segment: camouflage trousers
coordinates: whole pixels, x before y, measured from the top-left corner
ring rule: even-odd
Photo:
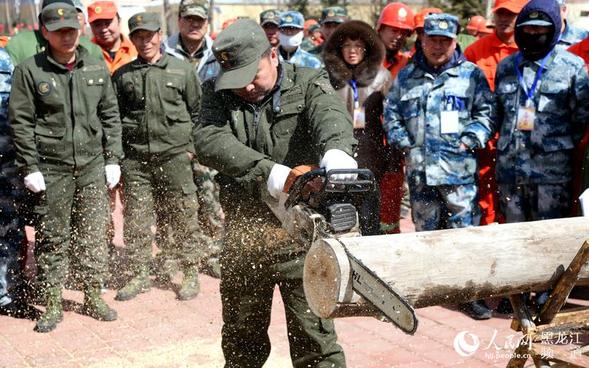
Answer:
[[[499,199],[500,209],[507,223],[543,220],[567,217],[570,212],[571,201],[570,190],[570,183],[545,184],[531,184],[521,185],[499,184]]]
[[[152,256],[152,244],[154,236],[151,230],[153,225],[157,224],[158,231],[165,229],[170,232],[158,237],[158,245],[167,256],[181,262],[183,268],[197,268],[202,259],[210,253],[210,241],[203,233],[196,218],[198,213],[199,206],[189,157],[183,152],[170,158],[153,158],[147,155],[140,158],[125,158],[122,163],[122,173],[124,184],[124,238],[132,270],[134,274],[149,268]]]
[[[278,285],[285,308],[291,359],[294,367],[345,367],[345,357],[342,348],[337,342],[333,321],[319,318],[312,313],[305,298],[302,279],[305,253],[304,248],[294,242],[281,227],[279,222],[265,205],[247,199],[240,203],[234,196],[228,207],[227,236],[221,259],[222,268],[220,289],[221,293],[223,322],[222,335],[222,347],[227,367],[262,367],[267,359],[271,349],[268,331],[270,322],[274,288]]]
[[[291,358],[294,367],[345,367],[345,357],[341,346],[337,344],[333,321],[319,318],[311,312],[305,298],[302,279],[304,260],[304,254],[283,259],[278,256],[261,262],[254,259],[234,259],[224,251],[222,258],[221,291],[223,310],[222,347],[227,367],[262,367],[267,359],[271,349],[268,332],[271,316],[272,302],[275,286],[278,285],[285,308]]]
[[[24,223],[18,211],[19,204],[22,200],[24,193],[21,176],[17,174],[16,168],[13,163],[7,164],[0,163],[0,307],[10,303],[14,300],[16,290],[22,281],[22,269],[19,257],[20,252],[24,239]]]
[[[409,176],[408,180],[413,221],[417,231],[425,231],[455,228],[461,228],[471,226],[478,226],[480,221],[480,212],[477,200],[477,188],[476,184],[430,186],[425,183],[425,174],[418,174],[419,178]]]
[[[211,252],[211,256],[219,256],[222,249],[222,241],[225,231],[225,215],[220,202],[219,193],[220,189],[215,180],[216,171],[200,164],[197,162],[193,162],[193,173],[199,199],[200,207],[199,216],[200,222],[205,232],[214,242]]]
[[[84,285],[101,285],[107,270],[106,228],[108,220],[108,203],[106,189],[104,166],[101,160],[97,160],[86,167],[72,172],[69,168],[55,167],[40,167],[46,183],[46,191],[40,193],[39,201],[34,210],[38,218],[36,229],[37,234],[35,252],[38,270],[37,280],[42,287],[62,287],[68,271],[69,255],[76,258],[77,269]]]

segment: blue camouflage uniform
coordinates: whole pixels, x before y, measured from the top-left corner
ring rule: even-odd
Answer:
[[[280,61],[303,67],[316,68],[321,68],[323,65],[321,61],[317,57],[306,51],[299,45],[294,51],[287,51],[281,44],[278,48]],[[300,12],[294,11],[286,11],[288,12],[281,13],[279,21],[279,29],[286,28],[298,28],[302,33],[304,26],[304,17]]]
[[[303,67],[316,68],[321,68],[323,65],[321,61],[316,57],[308,52],[299,47],[294,53],[290,54],[290,56],[287,61],[283,56],[284,51],[279,47],[280,52],[279,53],[280,62],[281,61]]]
[[[581,41],[589,36],[589,31],[584,29],[572,26],[570,23],[566,22],[565,29],[561,35],[559,40],[555,48],[566,50],[571,46]]]
[[[474,149],[483,147],[494,131],[494,108],[493,97],[483,72],[473,63],[467,61],[457,48],[449,62],[436,71],[428,66],[421,50],[416,54],[415,61],[401,70],[385,101],[384,118],[384,127],[389,144],[405,151],[407,176],[410,190],[413,220],[418,231],[478,225],[479,215],[476,180],[477,164]],[[425,31],[432,35],[442,35],[455,38],[458,25],[457,17],[445,14],[427,16]],[[441,121],[442,111],[455,111],[446,114],[458,114],[458,122],[456,128],[443,135]]]
[[[8,102],[11,86],[11,79],[13,68],[9,55],[4,49],[0,49],[0,306],[5,306],[12,302],[14,297],[12,292],[20,281],[21,269],[18,259],[19,251],[24,239],[24,225],[18,213],[18,206],[24,194],[22,183],[17,173],[15,162],[15,152],[8,123]]]
[[[541,59],[530,58],[522,51],[505,58],[498,66],[496,77],[498,128],[500,134],[497,146],[497,178],[500,194],[500,207],[508,223],[565,217],[570,207],[570,191],[569,186],[572,176],[572,161],[573,149],[579,141],[589,118],[589,77],[582,59],[568,52],[554,47],[560,35],[556,32],[549,50]],[[560,29],[560,12],[552,0],[532,0],[522,11],[516,22],[516,43],[523,24],[531,24],[529,14],[538,21],[538,13],[543,13],[550,24],[555,24],[555,29]],[[532,96],[528,103],[535,111],[532,129],[518,129],[518,111],[526,104],[527,96],[526,89]],[[526,91],[519,80],[516,65],[521,74]],[[524,51],[525,44],[519,42],[518,47]],[[532,85],[538,80],[536,89],[532,92]],[[538,78],[540,68],[543,72]]]

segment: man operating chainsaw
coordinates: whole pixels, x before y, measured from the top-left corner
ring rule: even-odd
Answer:
[[[344,350],[337,344],[333,322],[313,316],[304,297],[302,278],[305,249],[290,237],[264,202],[264,198],[284,196],[285,182],[292,168],[304,164],[315,164],[328,170],[357,168],[357,164],[352,155],[356,145],[352,130],[352,123],[345,107],[331,86],[325,71],[303,68],[280,62],[276,49],[271,47],[261,27],[251,20],[238,20],[219,35],[212,47],[221,68],[219,76],[204,83],[200,122],[201,126],[195,133],[195,145],[200,162],[219,171],[222,206],[227,209],[227,237],[221,260],[221,290],[223,309],[222,345],[227,367],[262,367],[270,352],[268,332],[274,287],[278,285],[284,302],[293,367],[323,366],[345,367]],[[340,174],[339,180],[354,179],[348,174]]]

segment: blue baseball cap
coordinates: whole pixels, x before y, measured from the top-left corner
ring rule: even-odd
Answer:
[[[458,31],[459,25],[458,19],[456,16],[449,14],[443,13],[441,14],[431,14],[425,17],[424,29],[424,33],[428,36],[441,36],[456,39]]]
[[[302,14],[297,11],[288,11],[281,14],[279,22],[279,28],[283,28],[290,27],[295,28],[304,29],[304,18]]]

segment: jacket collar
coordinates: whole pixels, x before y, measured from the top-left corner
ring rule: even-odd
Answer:
[[[133,68],[138,69],[147,67],[152,66],[164,69],[167,67],[171,56],[162,51],[162,55],[160,59],[155,63],[154,64],[150,64],[146,62],[138,56],[131,64]]]
[[[78,69],[80,67],[84,65],[84,59],[88,54],[87,50],[83,46],[79,45],[78,46],[75,52],[76,55],[74,63],[74,69]],[[64,65],[57,62],[52,56],[50,51],[50,47],[46,47],[44,53],[46,56],[48,61],[52,64],[59,69],[65,71],[69,71]]]

